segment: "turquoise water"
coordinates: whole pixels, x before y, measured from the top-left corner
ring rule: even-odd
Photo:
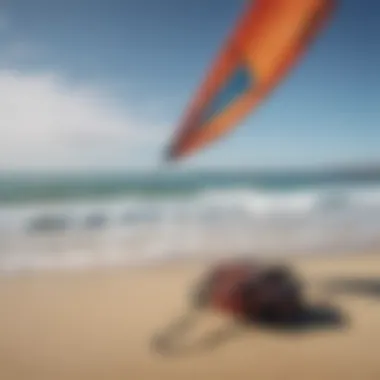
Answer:
[[[149,198],[187,196],[211,189],[234,189],[238,188],[267,190],[290,191],[305,188],[309,189],[328,186],[335,187],[370,186],[380,185],[380,170],[379,173],[349,173],[345,172],[327,173],[323,172],[276,173],[230,172],[212,172],[171,174],[165,173],[140,174],[136,173],[109,174],[99,173],[95,174],[35,175],[0,175],[0,204],[40,202],[91,198],[92,199],[119,196],[139,196]]]

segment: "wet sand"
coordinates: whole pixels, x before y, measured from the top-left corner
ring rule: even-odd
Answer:
[[[227,379],[300,379],[304,380],[351,379],[363,380],[380,378],[380,253],[334,257],[302,258],[289,260],[297,272],[306,280],[309,296],[315,306],[310,313],[313,317],[302,325],[291,329],[276,329],[256,326],[244,327],[233,324],[228,318],[209,314],[200,316],[198,322],[188,334],[176,336],[178,346],[166,352],[151,344],[152,339],[186,310],[186,296],[190,286],[205,267],[200,264],[171,264],[161,268],[123,269],[82,273],[40,273],[0,279],[0,378],[5,380],[106,379],[174,379],[220,380]]]

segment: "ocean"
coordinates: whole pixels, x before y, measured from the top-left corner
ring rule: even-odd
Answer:
[[[167,260],[220,257],[235,255],[259,256],[345,252],[378,247],[380,242],[380,173],[366,172],[266,172],[230,171],[231,172],[131,173],[38,175],[0,174],[0,273],[17,273],[21,271],[138,265],[163,262]]]

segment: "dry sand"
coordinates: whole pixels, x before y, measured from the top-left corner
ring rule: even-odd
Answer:
[[[164,267],[133,270],[118,270],[99,273],[56,274],[38,274],[0,280],[0,380],[111,379],[135,380],[156,379],[195,379],[199,380],[226,379],[300,379],[305,380],[350,379],[363,380],[380,378],[380,254],[365,254],[356,256],[294,259],[290,262],[307,281],[311,299],[325,300],[345,314],[341,324],[318,318],[297,331],[254,327],[240,329],[223,317],[208,315],[202,317],[187,339],[193,350],[184,352],[179,349],[165,353],[157,352],[151,344],[152,337],[185,310],[186,294],[192,282],[204,268],[199,264],[177,264]],[[334,280],[339,287],[327,291],[325,285]],[[215,329],[227,334],[214,335]],[[185,344],[183,338],[177,344]]]

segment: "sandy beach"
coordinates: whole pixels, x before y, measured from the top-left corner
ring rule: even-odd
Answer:
[[[380,378],[380,254],[373,253],[337,257],[332,256],[300,258],[288,260],[306,282],[309,297],[315,306],[315,318],[298,329],[277,329],[254,326],[236,326],[226,317],[208,314],[200,316],[193,329],[186,335],[176,337],[178,348],[162,353],[152,344],[152,339],[185,311],[189,287],[205,267],[201,264],[168,264],[164,267],[125,269],[80,273],[41,273],[0,279],[0,378],[5,380],[106,379],[208,379],[308,379],[352,379],[363,380]],[[328,313],[323,317],[317,313],[321,303],[328,304]],[[180,349],[186,345],[192,349]],[[337,318],[328,318],[329,313]]]

